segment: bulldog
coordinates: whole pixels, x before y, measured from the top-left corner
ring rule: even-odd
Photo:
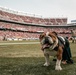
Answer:
[[[48,33],[44,33],[40,34],[39,39],[40,39],[41,47],[43,48],[41,48],[44,54],[45,60],[44,66],[49,66],[50,64],[49,60],[49,56],[53,54],[53,53],[57,56],[56,67],[55,65],[55,70],[62,70],[61,63],[63,50],[64,45],[63,44],[59,44],[58,38],[57,37],[54,33],[50,32],[46,32]]]

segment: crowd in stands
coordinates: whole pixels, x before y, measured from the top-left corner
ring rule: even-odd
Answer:
[[[6,29],[19,30],[23,31],[36,32],[41,32],[54,31],[54,30],[58,33],[70,33],[72,32],[68,29],[64,28],[53,28],[47,27],[49,28],[43,27],[31,26],[22,25],[9,23],[4,22],[0,22],[0,28],[2,29]]]
[[[12,38],[12,39],[22,39],[23,38],[24,39],[28,38],[28,39],[31,38],[31,39],[38,39],[39,38],[39,33],[41,33],[41,32],[47,32],[47,31],[56,31],[58,34],[63,35],[63,34],[67,34],[67,36],[70,36],[70,34],[71,32],[69,28],[67,29],[66,28],[50,28],[48,27],[47,29],[46,27],[37,27],[37,26],[26,26],[26,25],[19,25],[20,24],[6,23],[6,22],[0,22],[0,40],[3,40],[4,39]],[[66,35],[65,36],[66,36]]]
[[[19,40],[23,39],[21,40],[27,39],[25,40],[30,39],[38,39],[40,34],[40,33],[50,31],[55,31],[62,36],[66,36],[70,37],[71,30],[70,32],[71,29],[67,28],[63,28],[59,27],[55,28],[57,27],[51,27],[51,25],[66,25],[67,23],[67,18],[40,18],[36,17],[32,16],[34,17],[23,15],[19,15],[15,13],[12,13],[0,10],[0,19],[5,21],[3,22],[4,21],[1,22],[0,20],[0,40]],[[7,20],[9,21],[20,22],[21,24],[18,23],[18,24],[8,22],[4,22]],[[44,26],[43,25],[50,25],[50,27]],[[26,24],[22,24],[22,23],[26,23]],[[29,26],[28,24],[29,22],[30,24]],[[38,25],[42,25],[42,26],[38,26]],[[32,25],[33,24],[35,25]]]
[[[21,40],[19,39],[24,40],[33,39],[31,40],[35,39],[34,40],[36,39],[37,40],[39,36],[39,34],[35,33],[22,32],[10,31],[0,31],[0,40]]]
[[[67,18],[43,18],[41,17],[42,18],[33,16],[22,15],[18,15],[18,12],[17,14],[13,12],[13,13],[8,12],[10,11],[6,11],[0,10],[0,19],[10,20],[24,23],[28,23],[35,24],[48,25],[66,25],[67,23]]]

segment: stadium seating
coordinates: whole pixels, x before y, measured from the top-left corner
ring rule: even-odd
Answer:
[[[33,16],[32,18],[32,16],[22,15],[18,15],[18,13],[12,12],[12,13],[8,10],[9,11],[4,11],[0,10],[0,18],[7,20],[17,21],[20,22],[31,23],[36,24],[40,24],[45,25],[43,24],[48,25],[58,25],[67,24],[67,18],[41,18]]]
[[[71,35],[70,36],[71,30],[70,32],[71,28],[65,28],[57,27],[57,28],[54,26],[58,25],[59,26],[63,25],[67,25],[67,18],[45,18],[32,16],[22,15],[21,13],[21,15],[17,12],[18,13],[10,11],[6,10],[8,11],[5,10],[5,11],[1,9],[0,10],[0,20],[2,20],[4,21],[0,21],[0,40],[16,40],[23,39],[21,40],[27,39],[25,40],[30,39],[38,39],[39,38],[39,34],[43,32],[51,31],[55,31],[59,34],[66,37],[66,36],[70,37]],[[10,22],[11,20],[11,24]],[[9,22],[6,22],[7,21]],[[51,27],[48,27],[49,26]],[[55,27],[52,27],[53,26]]]

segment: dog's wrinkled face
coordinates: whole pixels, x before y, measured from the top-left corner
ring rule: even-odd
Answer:
[[[55,35],[53,33],[49,32],[41,34],[39,38],[42,46],[44,48],[42,49],[48,48],[52,45],[53,45],[56,39]]]

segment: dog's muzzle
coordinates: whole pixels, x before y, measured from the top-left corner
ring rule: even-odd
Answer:
[[[41,42],[42,46],[42,49],[50,48],[50,47],[53,43],[53,41],[51,37],[50,36],[46,36],[46,38],[45,36]]]
[[[45,44],[50,44],[49,39],[49,37],[45,37],[44,45]]]

